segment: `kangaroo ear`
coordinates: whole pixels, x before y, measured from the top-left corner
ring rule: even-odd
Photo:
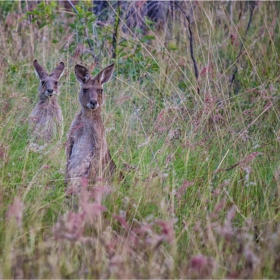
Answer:
[[[90,73],[89,73],[88,69],[82,66],[77,64],[75,67],[75,74],[76,78],[80,84],[84,84],[90,77]]]
[[[34,60],[33,64],[35,69],[36,73],[40,80],[45,79],[48,75],[48,74],[37,61],[38,60]]]
[[[105,84],[106,83],[111,79],[114,69],[114,64],[112,64],[108,66],[102,70],[100,72],[97,76],[98,77],[96,77],[101,85]]]
[[[58,81],[60,79],[64,71],[65,66],[63,62],[60,62],[58,65],[50,75],[51,76],[55,77]]]

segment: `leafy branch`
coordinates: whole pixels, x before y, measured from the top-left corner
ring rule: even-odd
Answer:
[[[81,18],[81,23],[83,24],[86,37],[87,42],[90,50],[90,52],[93,58],[95,59],[94,50],[92,45],[89,39],[88,31],[87,30],[85,23],[85,19],[83,18]],[[78,14],[78,12],[76,8],[71,1],[72,0],[68,0],[69,5],[70,4],[74,11],[77,16]]]

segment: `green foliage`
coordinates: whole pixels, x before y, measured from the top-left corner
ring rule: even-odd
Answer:
[[[129,47],[129,44],[125,44],[125,42],[122,42],[122,48],[118,50],[117,55],[119,70],[119,74],[123,75],[132,81],[138,81],[142,79],[147,76],[148,77],[154,73],[159,73],[159,66],[157,62],[152,58],[145,55],[145,51],[141,45],[137,43],[134,47]],[[128,50],[130,51],[128,54]]]
[[[0,7],[1,17],[2,19],[6,17],[9,13],[13,11],[15,8],[16,3],[13,1],[1,1],[0,3]]]
[[[53,1],[47,2],[43,1],[37,5],[36,6],[32,11],[28,11],[26,12],[26,16],[27,18],[31,16],[31,22],[33,23],[37,22],[38,24],[39,29],[44,27],[46,25],[51,25],[54,21],[56,17],[56,14],[57,2]]]

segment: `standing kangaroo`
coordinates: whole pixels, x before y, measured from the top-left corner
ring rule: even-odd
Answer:
[[[45,145],[56,137],[59,132],[62,137],[62,125],[63,120],[62,111],[59,105],[57,100],[57,96],[59,92],[58,82],[63,73],[64,69],[64,63],[60,62],[53,72],[49,75],[39,64],[35,59],[33,63],[36,72],[40,80],[39,93],[39,101],[33,109],[29,118],[29,126],[31,134],[31,142],[35,142],[36,144]],[[60,132],[58,131],[59,127],[61,128]]]
[[[71,125],[68,137],[66,151],[67,157],[66,176],[66,180],[74,192],[78,191],[82,178],[86,178],[92,183],[97,176],[112,175],[116,167],[111,157],[106,140],[104,127],[101,114],[101,108],[103,101],[103,85],[110,80],[114,69],[114,65],[113,63],[99,72],[95,77],[91,77],[88,69],[80,65],[75,65],[75,74],[77,79],[81,86],[79,94],[79,101],[81,106],[81,110],[75,117]]]

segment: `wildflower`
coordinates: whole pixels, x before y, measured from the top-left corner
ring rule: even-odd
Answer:
[[[125,220],[124,216],[120,215],[113,215],[113,219],[114,218],[119,221],[123,228],[127,230],[129,229],[129,227],[126,221]]]
[[[185,180],[182,185],[182,186],[177,189],[176,191],[176,195],[179,200],[185,193],[185,190],[189,188],[189,187],[194,185],[194,182],[192,182]]]
[[[161,227],[162,233],[162,238],[170,243],[174,240],[175,235],[174,230],[174,226],[175,220],[168,221],[166,221],[159,220],[155,222]]]
[[[190,271],[196,272],[199,273],[200,276],[205,276],[202,278],[206,277],[212,273],[214,268],[214,261],[210,258],[203,255],[199,255],[192,257],[192,259],[190,261]]]
[[[85,213],[80,213],[68,212],[67,214],[58,221],[54,227],[54,233],[56,238],[60,239],[64,239],[68,240],[73,241],[83,240],[83,236],[85,220]]]

